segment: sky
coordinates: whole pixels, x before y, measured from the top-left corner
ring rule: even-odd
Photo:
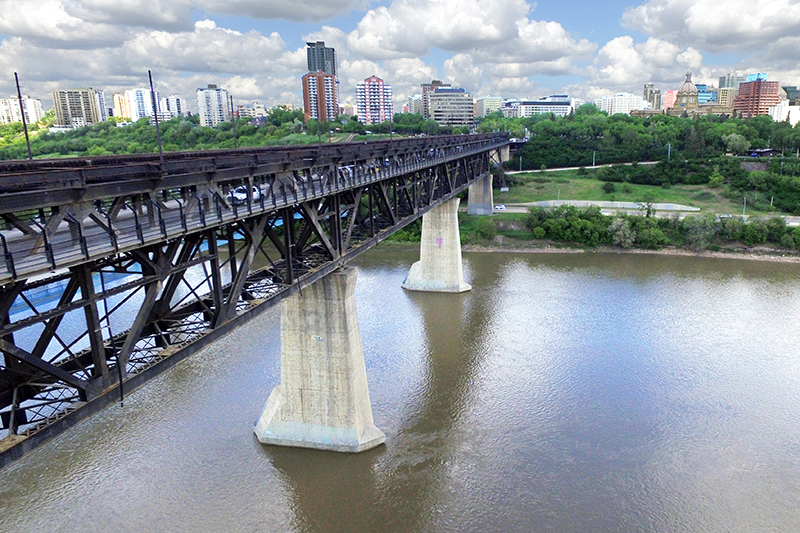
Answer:
[[[51,105],[51,90],[90,87],[106,91],[108,103],[112,93],[148,85],[148,69],[161,96],[173,94],[186,98],[190,109],[196,109],[195,89],[212,83],[229,90],[238,105],[257,101],[268,106],[287,103],[302,107],[301,78],[307,69],[305,42],[321,40],[336,49],[341,104],[355,103],[355,84],[374,74],[392,85],[397,112],[410,95],[420,93],[420,85],[437,78],[478,96],[534,99],[553,94],[567,94],[585,101],[616,92],[642,93],[644,83],[653,82],[662,92],[678,88],[690,70],[696,83],[716,84],[718,77],[734,70],[740,73],[763,72],[784,85],[800,85],[800,0],[648,0],[644,2],[568,0],[533,2],[511,0],[0,0],[0,96],[15,95],[14,72],[19,74],[22,91]]]

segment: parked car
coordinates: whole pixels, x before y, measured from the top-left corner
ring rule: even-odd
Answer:
[[[248,200],[247,195],[247,187],[243,185],[238,187],[237,187],[229,192],[229,199],[233,204],[238,205],[246,204]],[[262,191],[256,186],[252,186],[252,194],[253,202],[255,203],[261,201]]]
[[[499,204],[494,206],[494,210],[506,210],[506,206],[503,204]]]

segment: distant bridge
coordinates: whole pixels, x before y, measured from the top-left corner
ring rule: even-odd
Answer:
[[[490,183],[490,161],[507,157],[508,141],[506,134],[481,134],[306,146],[129,156],[0,162],[0,425],[0,466],[20,456],[42,442],[115,400],[120,382],[129,391],[269,307],[344,265],[347,261],[478,182]]]

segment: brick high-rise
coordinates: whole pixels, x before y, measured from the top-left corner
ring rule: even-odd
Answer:
[[[320,71],[315,72],[311,72],[303,76],[302,80],[303,88],[304,112],[305,122],[312,118],[321,121],[329,121],[335,119],[338,115],[338,100],[336,88],[336,81],[334,76]]]
[[[770,106],[775,106],[781,104],[780,89],[780,83],[776,81],[757,80],[755,81],[745,82],[740,84],[738,93],[735,98],[733,104],[734,109],[741,117],[749,117],[757,115],[768,115]]]

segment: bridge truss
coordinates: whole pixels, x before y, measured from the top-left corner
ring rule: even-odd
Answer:
[[[0,162],[0,252],[0,450],[0,465],[25,453],[42,441],[115,400],[120,381],[128,391],[287,296],[322,277],[488,174],[493,153],[508,142],[505,136],[493,134],[412,139],[306,147],[175,153],[164,156],[106,157],[37,162]]]

